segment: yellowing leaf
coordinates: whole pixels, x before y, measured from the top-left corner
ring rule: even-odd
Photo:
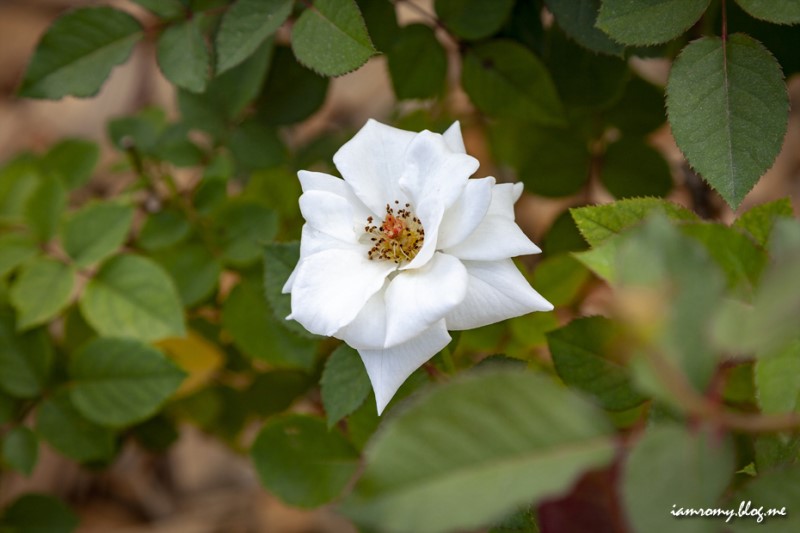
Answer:
[[[190,331],[186,337],[174,337],[165,339],[156,343],[157,347],[162,349],[172,361],[188,374],[181,386],[175,393],[174,397],[182,397],[196,391],[209,382],[217,371],[224,363],[224,356],[218,347],[195,332]]]

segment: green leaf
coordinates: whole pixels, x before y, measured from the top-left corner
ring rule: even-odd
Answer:
[[[323,77],[304,67],[296,61],[289,47],[276,46],[270,71],[257,104],[259,114],[267,125],[282,125],[295,123],[306,119],[319,109],[325,100],[329,83],[328,78]]]
[[[223,17],[216,39],[217,61],[217,72],[222,73],[241,63],[249,57],[285,22],[292,10],[292,0],[238,0],[227,11]]]
[[[249,120],[234,128],[229,141],[229,147],[241,169],[246,172],[274,167],[284,162],[286,154],[285,149],[275,129],[268,127],[256,120]]]
[[[146,419],[155,413],[158,409],[180,386],[186,374],[155,348],[136,340],[116,338],[98,338],[87,345],[71,360],[70,375],[73,380],[70,395],[73,405],[89,420],[100,425],[115,428],[127,426]]]
[[[358,454],[339,432],[327,430],[322,420],[300,415],[289,415],[268,422],[260,432],[251,449],[251,456],[262,483],[268,490],[290,505],[301,507],[314,507],[327,503],[339,495],[358,468]]]
[[[679,522],[681,531],[695,532],[718,531],[716,521],[705,519],[677,518],[670,513],[682,509],[697,509],[716,508],[734,470],[735,453],[730,439],[703,431],[690,433],[685,428],[670,424],[650,427],[635,444],[624,466],[621,491],[623,503],[629,522],[635,531],[645,531],[655,533],[672,533]]]
[[[645,397],[632,388],[629,373],[623,361],[618,360],[619,345],[622,341],[622,336],[614,323],[604,317],[588,317],[574,320],[563,328],[547,333],[548,343],[556,371],[568,386],[587,392],[595,397],[603,408],[614,411],[621,411],[633,408],[645,401]]]
[[[616,256],[619,243],[622,239],[617,235],[614,235],[589,250],[573,253],[573,257],[579,261],[596,275],[610,283],[616,283]]]
[[[10,300],[17,312],[17,330],[23,331],[48,322],[61,312],[68,305],[75,283],[75,272],[73,267],[52,259],[42,257],[30,262],[23,269],[12,285],[10,292]]]
[[[39,181],[38,185],[25,205],[25,214],[29,225],[40,242],[46,242],[50,240],[57,230],[62,214],[67,203],[67,193],[61,181],[52,175],[46,175]]]
[[[330,356],[326,362],[320,381],[322,400],[326,415],[328,428],[332,428],[338,421],[355,411],[366,399],[371,389],[370,381],[359,354],[352,348],[342,343]]]
[[[605,55],[599,55],[572,42],[560,31],[552,28],[547,34],[548,40],[545,60],[563,103],[572,112],[579,110],[594,110],[606,108],[620,99],[631,75],[627,64],[622,58]],[[590,85],[592,90],[585,90]]]
[[[563,125],[565,120],[563,108],[552,80],[544,64],[531,52],[523,46],[512,41],[504,40],[492,40],[469,49],[464,58],[462,70],[462,86],[474,104],[483,112],[494,117],[527,120],[548,125]]]
[[[310,7],[306,8],[294,24],[292,31],[292,48],[299,62],[324,76],[340,76],[361,67],[376,51],[367,32],[366,25],[354,0],[316,0]]]
[[[663,156],[656,150],[643,142],[640,138],[624,137],[619,141],[612,144],[607,148],[603,161],[600,178],[607,190],[617,198],[644,196],[662,197],[667,195],[673,186],[672,176],[669,166]]]
[[[204,246],[197,244],[186,244],[159,253],[153,257],[170,275],[184,306],[192,307],[204,301],[213,294],[217,286],[222,269],[221,263]]]
[[[40,328],[20,334],[16,332],[13,315],[7,310],[0,309],[0,389],[14,397],[21,398],[31,398],[40,395],[49,377],[53,357],[52,348],[45,330]]]
[[[70,508],[54,497],[45,494],[27,493],[18,498],[7,507],[0,518],[0,530],[5,532],[56,533],[69,533],[75,530],[79,524],[79,518]]]
[[[800,400],[800,341],[796,341],[775,355],[757,360],[754,367],[754,380],[757,393],[758,403],[764,413],[785,413],[798,411],[798,400]]]
[[[39,250],[33,240],[25,235],[14,233],[0,234],[0,278],[11,272],[31,258],[38,254]]]
[[[546,6],[553,14],[558,25],[563,29],[565,33],[579,44],[592,51],[610,55],[621,56],[624,49],[623,45],[617,43],[595,26],[596,19],[600,8],[601,0],[545,0]]]
[[[735,287],[741,284],[751,290],[755,288],[768,258],[766,252],[755,244],[751,239],[732,228],[719,224],[696,222],[681,225],[681,231],[695,239],[704,245],[711,256],[723,270],[727,276],[729,287]]]
[[[233,289],[223,305],[222,314],[222,322],[224,327],[230,334],[237,347],[250,356],[270,363],[277,366],[304,368],[310,368],[315,356],[316,344],[309,340],[295,335],[276,323],[277,319],[273,315],[266,300],[262,283],[246,279]]]
[[[211,80],[204,94],[197,94],[184,90],[178,90],[178,103],[184,123],[193,128],[204,130],[218,139],[225,138],[229,123],[238,118],[259,93],[270,65],[274,40],[268,38],[246,61]]]
[[[656,211],[662,211],[669,219],[679,221],[698,221],[697,216],[690,211],[676,204],[663,200],[651,198],[639,198],[618,201],[610,204],[569,209],[578,228],[588,243],[594,247],[622,231],[639,223],[650,214]]]
[[[81,311],[88,323],[102,335],[131,337],[145,341],[152,341],[175,336],[179,337],[185,334],[183,311],[179,297],[171,280],[164,270],[151,260],[133,255],[119,255],[105,263],[87,285],[79,302]]]
[[[388,51],[398,34],[400,29],[398,25],[396,11],[394,4],[388,2],[369,0],[357,0],[357,3],[368,28],[368,32],[378,50],[384,53]]]
[[[747,483],[734,493],[729,501],[729,505],[738,511],[742,502],[751,502],[747,509],[752,513],[762,507],[763,521],[758,521],[758,512],[749,516],[732,520],[729,525],[732,533],[752,533],[768,531],[772,533],[795,533],[800,526],[800,515],[796,510],[797,503],[800,499],[800,465],[796,464],[765,472]],[[768,509],[782,511],[786,514],[768,516]]]
[[[649,45],[663,43],[681,35],[701,17],[708,7],[710,0],[603,0],[595,25],[615,40],[626,45]]]
[[[62,390],[44,400],[38,410],[36,426],[36,431],[40,436],[57,450],[66,456],[79,462],[100,461],[110,459],[115,450],[114,435],[111,430],[97,425],[84,418],[72,403],[67,390]]]
[[[161,18],[166,19],[171,19],[180,17],[187,14],[187,8],[181,0],[132,0],[136,3],[142,6]]]
[[[167,161],[178,167],[185,167],[200,166],[204,161],[205,154],[195,143],[190,140],[188,136],[190,128],[186,124],[180,123],[170,125],[163,130],[151,154],[156,159]]]
[[[108,7],[91,7],[71,11],[56,20],[40,40],[25,74],[19,93],[22,97],[56,99],[67,95],[86,97],[96,94],[114,66],[126,61],[142,34],[142,27],[133,17],[122,11]]]
[[[695,240],[685,235],[662,214],[654,214],[641,226],[620,237],[614,264],[616,271],[616,288],[620,302],[629,302],[621,316],[627,316],[628,326],[646,336],[652,347],[648,353],[656,353],[662,363],[672,366],[674,372],[682,372],[688,381],[698,390],[706,390],[718,364],[719,354],[711,344],[709,333],[712,318],[721,303],[725,287],[723,273],[703,246]],[[674,402],[676,396],[658,385],[662,382],[654,376],[661,371],[652,357],[639,357],[631,361],[636,364],[635,374],[638,388],[666,402]]]
[[[134,148],[143,155],[150,155],[157,148],[159,139],[167,124],[166,116],[163,110],[155,107],[148,107],[134,115],[111,120],[108,125],[108,133],[115,146],[122,151],[127,151]]]
[[[733,227],[742,229],[749,233],[761,246],[767,246],[770,235],[777,219],[794,217],[790,198],[784,198],[755,206],[743,214],[734,222]]]
[[[168,208],[152,214],[145,221],[138,236],[138,243],[144,250],[153,251],[173,246],[179,243],[187,237],[191,231],[191,227],[185,216],[177,209]]]
[[[578,193],[585,185],[589,176],[590,156],[586,143],[571,131],[561,129],[523,126],[519,130],[507,132],[517,137],[512,142],[518,143],[522,159],[519,164],[519,177],[525,185],[528,192],[549,197],[562,197]]]
[[[567,254],[548,254],[547,258],[538,263],[534,275],[534,285],[542,295],[556,307],[567,305],[574,301],[590,276],[585,267],[573,257]]]
[[[701,38],[687,46],[673,64],[667,89],[667,107],[671,128],[676,141],[690,163],[732,208],[736,208],[762,175],[770,168],[781,148],[787,124],[788,98],[780,67],[768,51],[758,42],[743,34],[736,34],[729,37],[726,45],[720,38]]]
[[[291,312],[291,294],[282,294],[282,289],[299,260],[300,250],[299,241],[289,243],[270,243],[265,246],[264,265],[264,280],[266,297],[275,319],[283,326],[289,330],[303,337],[314,339],[320,338],[309,332],[295,321],[285,319]]]
[[[41,177],[41,172],[36,160],[30,154],[22,154],[13,159],[0,168],[0,222],[6,220],[17,223],[23,214],[25,206],[36,189]]]
[[[735,0],[747,13],[756,18],[779,24],[795,24],[800,23],[800,4],[795,0],[788,0],[781,2],[776,2],[773,0]]]
[[[62,242],[65,250],[75,261],[77,266],[84,267],[102,261],[117,251],[125,241],[133,221],[134,209],[130,206],[109,202],[94,202],[85,206],[71,216],[62,227]]]
[[[99,160],[100,152],[98,145],[90,141],[79,139],[65,139],[53,146],[43,157],[41,161],[42,166],[46,171],[58,175],[68,189],[74,189],[86,184],[89,180]]]
[[[434,7],[439,19],[449,31],[460,37],[470,40],[477,40],[492,35],[500,29],[508,18],[514,5],[514,0],[435,0]]]
[[[286,410],[314,384],[308,374],[296,370],[278,369],[257,375],[245,393],[245,401],[249,409],[261,417],[268,417]]]
[[[542,249],[545,256],[556,255],[563,252],[579,251],[585,250],[588,246],[577,228],[569,210],[564,210],[555,220],[548,229],[542,241]]]
[[[14,417],[17,407],[15,400],[0,390],[0,425],[3,425],[9,422]]]
[[[445,85],[447,70],[447,55],[431,27],[421,24],[412,24],[403,27],[387,52],[388,66],[392,84],[397,100],[433,98],[443,93]]]
[[[557,496],[569,489],[584,471],[607,464],[614,454],[612,431],[595,409],[549,379],[531,373],[507,370],[462,376],[433,390],[393,418],[387,420],[366,451],[366,465],[363,475],[343,510],[360,524],[388,531],[414,531],[420,533],[472,529],[497,521],[520,506]]]
[[[2,458],[3,462],[15,470],[22,473],[27,476],[30,476],[37,463],[38,458],[39,444],[36,435],[28,428],[24,426],[17,426],[8,431],[2,439]]]
[[[253,263],[261,257],[265,244],[273,240],[277,232],[278,219],[274,211],[258,203],[247,201],[240,200],[227,203],[214,217],[216,235],[222,250],[223,259],[232,264],[242,266]]]
[[[635,136],[648,134],[664,124],[666,120],[666,115],[664,107],[664,93],[663,89],[652,84],[635,75],[633,75],[626,86],[621,99],[613,106],[604,112],[604,116],[610,124],[619,128],[622,132]]]
[[[187,21],[171,25],[162,33],[157,42],[157,58],[159,67],[168,81],[181,88],[200,93],[204,91],[208,82],[210,65],[210,54],[196,18]]]

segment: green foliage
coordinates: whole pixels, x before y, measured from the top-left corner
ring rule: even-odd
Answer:
[[[103,203],[98,202],[87,205],[72,215],[62,227],[61,237],[65,250],[78,266],[87,266],[102,261],[111,255],[121,247],[127,236],[133,221],[134,209],[130,206],[114,203]]]
[[[151,341],[173,336],[184,336],[185,329],[181,303],[173,283],[166,273],[154,262],[143,257],[132,255],[119,255],[105,263],[87,285],[80,301],[81,312],[91,326],[103,335],[112,336],[127,336],[147,341]]]
[[[680,36],[696,22],[708,7],[710,0],[643,0],[639,1],[623,0],[603,0],[597,19],[596,26],[605,32],[618,42],[628,45],[648,45],[662,43]]]
[[[445,531],[476,527],[497,520],[524,503],[559,494],[570,487],[580,471],[605,464],[613,456],[613,446],[609,438],[609,428],[591,407],[567,391],[536,375],[506,370],[476,375],[436,388],[416,404],[388,422],[366,452],[367,467],[345,508],[347,513],[361,523],[388,531]],[[441,508],[459,508],[458,513],[442,513]]]
[[[43,401],[38,410],[36,425],[36,432],[55,449],[66,456],[79,462],[86,462],[108,460],[114,452],[115,445],[113,432],[84,418],[71,402],[68,390],[62,390]]]
[[[689,432],[679,425],[666,424],[650,428],[636,443],[625,465],[622,483],[622,497],[628,518],[636,530],[658,533],[675,531],[675,518],[669,511],[689,508],[702,509],[719,507],[721,497],[731,476],[735,458],[732,444],[729,439],[718,439],[709,431]],[[707,520],[685,520],[681,528],[691,531],[710,531],[714,525]]]
[[[13,501],[0,517],[0,529],[11,531],[46,531],[50,533],[69,533],[75,530],[78,525],[79,520],[76,514],[68,507],[60,501],[44,494],[28,493]]]
[[[355,0],[317,0],[312,6],[305,9],[294,25],[292,31],[292,48],[299,62],[325,76],[337,76],[345,74],[362,66],[376,51],[367,32],[366,26]]]
[[[726,43],[717,38],[703,38],[692,43],[684,49],[671,70],[667,94],[667,105],[670,122],[676,141],[688,160],[734,209],[739,206],[744,197],[772,164],[781,148],[787,124],[788,100],[780,66],[762,44],[743,34],[734,34]]]
[[[510,14],[514,4],[514,0],[436,0],[434,4],[437,15],[448,30],[459,37],[471,40],[476,40],[487,37],[498,31]]]
[[[279,324],[277,320],[285,320],[285,316],[278,318],[271,311],[265,297],[264,286],[259,280],[246,279],[236,286],[225,301],[222,311],[222,323],[238,347],[249,356],[280,366],[310,368],[315,356],[315,346],[313,342],[295,335]]]
[[[32,59],[20,88],[20,95],[24,97],[57,99],[67,95],[86,97],[96,94],[114,66],[124,62],[130,55],[136,42],[142,37],[142,28],[134,18],[124,12],[107,7],[95,7],[75,10],[64,15],[53,24],[43,36]]]
[[[2,444],[0,451],[0,457],[5,464],[27,476],[31,475],[38,459],[39,442],[35,434],[28,428],[21,425],[10,430],[0,441]]]
[[[251,456],[263,484],[284,501],[294,506],[313,507],[326,503],[338,496],[357,469],[357,453],[342,435],[335,431],[328,431],[322,420],[300,415],[292,415],[270,421],[263,427],[251,449]]]
[[[464,89],[478,108],[490,116],[528,120],[549,125],[562,125],[564,122],[562,106],[551,78],[544,64],[532,53],[523,46],[508,40],[493,40],[469,49],[464,58],[462,77],[462,84]]]
[[[186,89],[193,92],[203,92],[207,86],[210,64],[210,55],[200,29],[197,19],[193,19],[185,22],[169,26],[160,37],[158,41],[157,53],[158,63],[164,76],[177,87]]]
[[[768,0],[735,0],[747,13],[756,18],[779,24],[795,24],[800,23],[800,4],[791,1],[783,2],[772,2]]]
[[[18,330],[22,331],[48,322],[68,305],[75,283],[75,272],[71,266],[51,259],[40,258],[26,264],[15,281],[9,294],[11,302],[18,314],[16,326]]]
[[[280,27],[290,14],[292,7],[292,0],[239,0],[233,4],[223,17],[221,25],[216,37],[217,61],[217,73],[222,73],[240,64],[253,54],[263,43],[270,36]]]
[[[629,373],[621,360],[615,360],[615,353],[624,339],[611,320],[600,317],[589,317],[575,320],[565,327],[547,334],[548,342],[556,371],[566,384],[592,394],[604,408],[616,411],[630,409],[642,403],[646,398],[632,388]]]
[[[357,351],[343,343],[331,354],[326,363],[320,382],[322,399],[326,414],[329,429],[334,426],[337,422],[357,409],[366,399],[371,389],[370,383],[363,364]]]
[[[579,44],[593,51],[613,55],[620,56],[625,47],[612,39],[595,25],[602,0],[545,0],[545,4],[554,15],[557,23],[564,31],[568,35]]]
[[[388,65],[395,94],[398,99],[431,98],[442,93],[445,84],[447,69],[447,57],[444,49],[437,39],[433,30],[428,26],[421,24],[414,24],[402,27],[387,54]]]
[[[728,207],[753,204],[746,194],[774,162],[787,128],[786,78],[800,71],[797,1],[735,0],[438,0],[413,4],[383,0],[133,0],[148,12],[101,6],[69,10],[46,28],[20,84],[20,97],[92,96],[139,42],[175,92],[177,114],[150,106],[108,121],[108,140],[54,139],[49,150],[12,154],[0,166],[0,463],[26,476],[35,470],[40,443],[100,474],[133,442],[152,453],[167,454],[188,423],[240,453],[249,453],[264,487],[291,506],[310,507],[331,504],[366,531],[578,531],[586,515],[598,531],[608,524],[633,531],[796,531],[800,412],[800,335],[800,228],[788,199],[757,205],[735,218]],[[311,334],[291,319],[291,296],[281,292],[300,257],[299,169],[336,173],[332,157],[366,117],[353,98],[377,98],[378,120],[404,129],[443,131],[458,119],[468,151],[482,163],[477,175],[526,185],[515,212],[521,227],[545,252],[518,260],[525,277],[558,311],[525,315],[462,333],[406,381],[380,417],[361,358],[353,347]],[[26,495],[0,510],[0,531],[70,531],[78,521],[63,505],[42,495]],[[741,501],[787,508],[788,519],[673,517],[676,507],[736,509]],[[673,64],[667,88],[646,81],[660,78],[648,60]],[[379,50],[384,54],[366,76],[330,81],[361,67]],[[669,130],[687,161],[662,157]],[[762,199],[784,184],[777,179],[758,190]],[[720,193],[727,206],[688,167]]]
[[[52,347],[45,333],[41,328],[35,329],[19,334],[15,326],[13,314],[4,308],[0,308],[0,389],[13,397],[22,398],[29,398],[34,397],[42,393],[49,376],[53,358]]]
[[[70,365],[70,376],[73,382],[70,392],[72,403],[88,420],[104,426],[123,427],[145,419],[157,411],[159,407],[178,387],[186,375],[157,350],[141,342],[130,339],[100,338],[91,342],[76,354]]]

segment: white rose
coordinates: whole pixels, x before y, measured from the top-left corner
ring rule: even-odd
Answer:
[[[496,184],[494,178],[468,179],[479,166],[476,159],[466,154],[458,121],[442,135],[426,131],[418,133],[401,130],[370,120],[332,159],[345,180],[322,173],[299,171],[303,192],[299,201],[305,224],[302,231],[300,260],[282,291],[291,293],[291,316],[312,333],[340,338],[359,352],[373,386],[379,414],[408,376],[450,342],[449,331],[475,328],[532,312],[553,310],[553,306],[529,285],[510,258],[540,252],[515,223],[513,205],[522,193],[522,184]]]

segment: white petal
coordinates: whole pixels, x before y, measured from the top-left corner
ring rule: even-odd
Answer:
[[[374,214],[353,192],[351,187],[343,179],[323,173],[302,170],[298,172],[298,176],[303,192],[316,191],[323,191],[335,194],[345,199],[350,203],[356,217],[366,223],[366,217]]]
[[[338,331],[334,336],[345,341],[350,346],[357,349],[383,349],[386,336],[386,315],[385,290],[381,289],[370,298],[353,321],[348,324]]]
[[[492,200],[487,214],[503,216],[514,219],[514,205],[519,199],[523,191],[523,183],[504,183],[498,184],[492,189]]]
[[[452,205],[461,194],[469,176],[475,172],[479,165],[476,159],[466,154],[453,152],[448,146],[442,135],[425,130],[419,133],[409,144],[406,152],[403,172],[400,178],[400,187],[412,201],[413,206],[419,209],[423,201],[438,199],[446,209]]]
[[[404,156],[407,148],[416,134],[385,125],[370,119],[360,131],[337,151],[333,158],[335,165],[358,198],[375,213],[382,216],[385,212],[385,204],[397,200],[404,204],[408,199],[399,187],[399,181],[404,165]]]
[[[444,139],[448,146],[453,152],[462,153],[466,153],[466,149],[464,144],[459,121],[455,121],[443,134]]]
[[[404,270],[415,269],[423,267],[430,261],[438,247],[438,239],[439,229],[444,212],[444,206],[434,198],[424,202],[417,210],[416,213],[423,227],[425,234],[422,247],[412,261],[401,266],[399,270]]]
[[[318,252],[330,249],[343,249],[362,250],[361,246],[350,241],[343,241],[313,228],[308,224],[304,224],[301,231],[300,254],[298,262],[290,276],[282,289],[283,294],[291,291],[296,273],[300,263],[303,259]]]
[[[441,319],[462,302],[466,294],[468,279],[465,267],[458,259],[437,252],[425,268],[401,271],[391,281],[386,290],[386,335],[385,346],[389,347],[403,343],[419,334]]]
[[[487,215],[478,227],[463,241],[455,246],[442,250],[446,253],[464,260],[492,261],[524,255],[541,253],[541,251],[522,231],[513,220],[502,216]]]
[[[380,415],[393,396],[405,380],[418,368],[449,343],[451,339],[442,320],[435,324],[414,338],[403,344],[389,348],[376,350],[358,350],[368,374],[376,397],[378,415]]]
[[[312,190],[301,195],[299,202],[301,213],[309,225],[319,231],[346,242],[357,242],[356,227],[366,224],[366,218],[362,221],[357,218],[351,204],[344,198],[331,192]]]
[[[387,261],[368,261],[364,249],[330,249],[308,256],[299,262],[291,293],[291,303],[292,313],[288,318],[296,320],[309,331],[316,334],[330,336],[352,321],[374,293],[381,289],[388,274],[395,269],[394,263]]]
[[[492,177],[468,180],[463,192],[459,198],[444,214],[438,233],[438,240],[437,247],[443,249],[454,246],[462,241],[475,230],[486,214],[492,198],[492,190],[496,180]]]
[[[476,328],[536,311],[550,311],[554,306],[532,288],[511,259],[501,261],[483,262],[465,261],[465,265],[468,273],[468,284],[467,293],[462,303],[446,316],[447,328],[451,330],[462,330]]]

